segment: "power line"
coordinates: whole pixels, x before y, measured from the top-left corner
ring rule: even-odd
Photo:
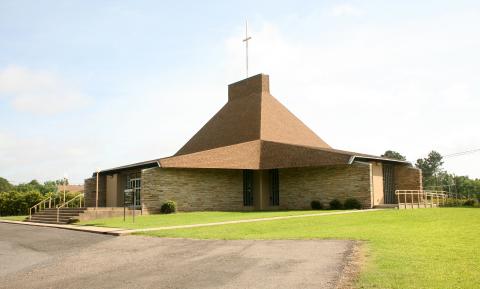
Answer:
[[[449,158],[454,157],[461,156],[474,153],[480,152],[480,148],[475,149],[461,152],[454,153],[452,154],[444,155],[443,158]]]

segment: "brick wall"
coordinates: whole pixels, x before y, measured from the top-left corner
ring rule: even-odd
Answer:
[[[327,206],[332,199],[337,198],[343,201],[347,198],[352,197],[358,199],[366,209],[372,207],[371,200],[371,165],[363,163],[355,163],[351,165],[345,165],[329,166],[313,168],[292,168],[279,170],[280,188],[280,209],[309,209],[311,200],[318,200]]]
[[[96,177],[92,177],[92,178],[85,179],[84,183],[85,205],[87,207],[95,207],[96,199]],[[100,176],[99,179],[99,192],[98,196],[99,196],[98,206],[101,207],[105,207],[106,205],[106,185],[105,176]]]
[[[421,170],[413,167],[405,166],[400,166],[396,165],[394,169],[394,174],[395,190],[422,190],[422,174]]]
[[[243,206],[243,179],[242,170],[202,169],[149,168],[142,171],[142,203],[144,210],[148,213],[154,213],[159,211],[161,206],[165,201],[170,200],[177,202],[178,210],[183,211],[219,210],[230,211],[251,210],[252,208]]]

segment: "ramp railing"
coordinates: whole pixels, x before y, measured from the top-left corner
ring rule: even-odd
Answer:
[[[403,209],[412,208],[430,208],[442,206],[445,206],[451,197],[448,192],[442,191],[416,190],[396,190],[395,194],[397,198],[398,208],[405,208]]]

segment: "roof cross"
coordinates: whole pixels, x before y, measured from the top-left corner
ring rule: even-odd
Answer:
[[[248,36],[248,23],[246,19],[245,24],[245,39],[243,39],[243,42],[245,42],[246,56],[246,78],[248,78],[248,41],[252,39],[250,38],[252,37]]]

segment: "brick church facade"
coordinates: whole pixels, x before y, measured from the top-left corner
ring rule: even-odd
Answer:
[[[408,162],[334,149],[312,131],[269,93],[269,75],[259,74],[228,86],[228,102],[173,156],[100,171],[84,181],[86,206],[96,206],[98,196],[98,207],[124,207],[124,189],[132,188],[137,198],[136,207],[147,213],[156,213],[167,199],[177,201],[179,211],[215,210],[228,211],[294,209],[309,209],[311,200],[318,200],[325,204],[335,198],[342,200],[353,197],[359,200],[365,209],[379,205],[396,203],[395,190],[418,190],[422,189],[421,172]]]

